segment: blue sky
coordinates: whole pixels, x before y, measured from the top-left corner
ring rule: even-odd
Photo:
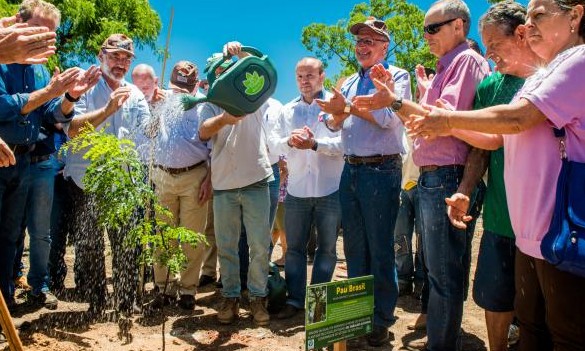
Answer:
[[[303,47],[300,40],[303,27],[315,22],[334,24],[340,19],[345,18],[358,1],[337,0],[253,1],[229,0],[218,1],[202,0],[197,1],[187,0],[150,0],[151,5],[160,15],[163,25],[158,42],[159,46],[164,47],[172,6],[175,10],[170,43],[170,52],[165,75],[165,82],[167,81],[174,63],[184,59],[194,62],[200,67],[200,75],[207,59],[212,53],[220,51],[224,43],[234,40],[240,41],[245,45],[254,46],[269,56],[277,68],[279,81],[274,97],[283,102],[287,102],[298,95],[295,79],[294,67],[297,61],[304,56],[312,54]],[[467,0],[472,16],[472,30],[470,37],[479,40],[477,29],[477,20],[489,7],[487,0]],[[162,70],[162,62],[149,50],[142,50],[137,53],[137,58],[134,64],[145,63],[152,65],[160,77]],[[414,0],[410,1],[426,12],[433,0]],[[326,72],[332,77],[337,72],[338,66],[331,64]]]

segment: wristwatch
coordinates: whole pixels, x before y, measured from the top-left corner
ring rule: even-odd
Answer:
[[[317,151],[318,145],[318,143],[315,139],[313,146],[312,145],[311,150],[316,151]]]
[[[393,112],[398,112],[402,107],[402,98],[398,98],[392,103],[390,107]]]
[[[346,100],[345,105],[343,112],[346,113],[350,113],[351,111],[352,104],[350,100]]]
[[[65,100],[66,99],[70,102],[74,103],[79,101],[80,99],[80,97],[76,98],[73,98],[67,91],[64,96],[65,96]]]

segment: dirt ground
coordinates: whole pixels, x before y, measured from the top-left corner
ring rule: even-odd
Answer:
[[[272,319],[269,327],[255,327],[248,311],[248,306],[244,298],[240,307],[240,318],[235,324],[228,326],[218,324],[215,317],[220,295],[218,289],[212,286],[206,286],[197,293],[197,305],[194,311],[188,313],[176,306],[165,308],[166,321],[164,325],[165,348],[163,345],[163,313],[152,316],[135,316],[131,330],[132,340],[118,338],[118,324],[112,321],[112,315],[99,321],[90,321],[86,315],[87,304],[76,301],[70,293],[60,297],[59,309],[52,311],[45,309],[31,310],[22,299],[22,294],[19,301],[23,306],[15,313],[14,320],[25,325],[19,333],[26,350],[48,351],[52,350],[67,351],[90,350],[141,351],[167,350],[171,351],[202,350],[277,350],[293,351],[304,350],[304,317],[301,313],[289,320]],[[412,350],[425,339],[424,332],[408,330],[406,326],[413,323],[420,308],[420,302],[411,296],[399,297],[395,313],[399,320],[390,330],[394,339],[387,345],[376,348],[369,347],[363,338],[348,342],[347,350]],[[482,310],[469,298],[464,307],[463,330],[463,351],[487,350],[487,338]],[[346,278],[342,237],[338,241],[338,262],[334,277],[335,281]],[[482,227],[480,218],[473,244],[472,278],[474,273]],[[74,257],[72,250],[68,248],[67,261],[71,272]],[[66,285],[72,292],[73,282],[71,273],[67,277]],[[152,297],[152,283],[147,285],[147,299]],[[273,258],[280,257],[280,246],[276,246]],[[5,343],[0,345],[0,349],[9,350]]]

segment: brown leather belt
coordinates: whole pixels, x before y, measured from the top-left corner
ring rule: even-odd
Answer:
[[[348,164],[353,165],[362,165],[381,164],[389,160],[397,159],[398,160],[401,158],[399,154],[394,154],[390,155],[382,155],[366,156],[344,155],[344,159]]]
[[[445,166],[431,165],[421,166],[419,169],[421,174],[427,172],[431,172],[436,171],[440,169],[452,169],[457,171],[462,170],[464,169],[464,165],[459,165],[453,164],[451,165],[443,165]]]
[[[161,165],[154,165],[154,167],[158,168],[170,174],[175,175],[183,173],[194,169],[206,163],[206,161],[205,160],[197,163],[193,165],[187,167],[177,168],[173,168],[165,167]]]
[[[47,155],[36,156],[36,155],[31,156],[30,161],[31,164],[33,164],[45,161],[50,159],[51,154],[47,154]]]
[[[12,152],[16,155],[21,155],[25,154],[34,150],[36,145],[34,144],[29,145],[19,144],[15,144],[7,143],[8,146]]]

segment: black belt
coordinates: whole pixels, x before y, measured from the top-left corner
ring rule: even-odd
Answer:
[[[344,159],[348,164],[353,165],[362,165],[381,164],[389,160],[400,160],[401,158],[400,154],[393,154],[391,155],[382,155],[366,156],[344,155]]]
[[[21,155],[25,154],[34,150],[35,146],[35,144],[25,145],[27,144],[15,144],[7,143],[8,146],[12,152],[16,155]]]
[[[36,156],[38,155],[32,155],[30,158],[30,163],[33,164],[45,161],[50,159],[51,155],[49,154],[45,154],[47,155]]]
[[[461,165],[453,164],[451,165],[445,165],[441,166],[435,165],[431,165],[421,166],[419,170],[421,174],[427,172],[431,172],[436,171],[440,169],[452,169],[458,171],[463,170],[465,165]]]
[[[165,167],[161,165],[154,165],[154,167],[158,168],[170,174],[175,175],[183,173],[194,169],[206,163],[206,161],[205,160],[197,163],[193,165],[187,167],[177,168],[173,168]]]

